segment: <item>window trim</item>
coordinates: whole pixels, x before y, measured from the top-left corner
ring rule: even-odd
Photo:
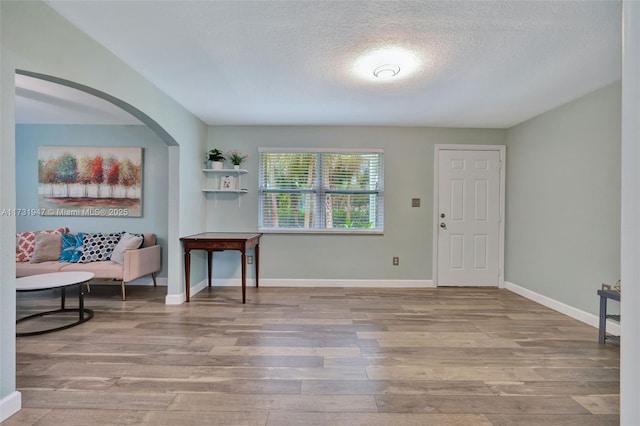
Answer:
[[[259,159],[258,185],[258,230],[263,233],[280,234],[297,234],[348,235],[354,234],[365,235],[384,235],[384,149],[378,148],[313,148],[307,147],[303,148],[293,147],[258,147],[258,156],[260,160],[261,153],[276,154],[299,153],[322,154],[381,154],[381,159],[379,173],[379,190],[326,190],[322,188],[306,189],[285,189],[273,188],[265,191],[261,185],[261,177],[262,164]],[[352,229],[348,228],[277,228],[261,227],[260,223],[262,216],[262,198],[264,193],[287,193],[312,194],[316,197],[322,197],[326,194],[364,194],[379,195],[378,201],[382,206],[375,207],[382,217],[380,228],[369,229],[361,228]]]

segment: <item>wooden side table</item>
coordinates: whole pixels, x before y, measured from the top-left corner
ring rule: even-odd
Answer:
[[[615,344],[620,344],[620,336],[607,335],[606,330],[606,319],[612,319],[620,323],[620,315],[607,315],[607,305],[608,299],[614,300],[620,302],[620,293],[610,290],[598,290],[597,293],[600,297],[599,327],[599,343],[603,345],[606,341],[610,341]]]
[[[212,283],[212,260],[214,251],[237,250],[241,252],[242,288],[242,303],[246,303],[246,251],[254,247],[256,288],[259,283],[259,240],[263,233],[229,233],[207,232],[180,238],[183,245],[184,253],[186,302],[190,301],[190,250],[204,250],[208,252],[208,286],[211,287]]]

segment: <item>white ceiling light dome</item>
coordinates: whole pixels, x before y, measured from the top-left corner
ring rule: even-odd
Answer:
[[[400,66],[393,64],[385,64],[380,66],[373,70],[374,76],[381,79],[386,79],[395,77],[400,71]]]
[[[401,47],[392,46],[370,50],[358,58],[353,65],[353,72],[359,77],[366,80],[375,81],[387,80],[392,81],[406,78],[416,71],[422,64],[422,60],[413,52]]]

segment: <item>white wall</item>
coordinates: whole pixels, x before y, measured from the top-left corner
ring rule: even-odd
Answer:
[[[599,300],[595,293],[602,283],[613,283],[620,278],[620,138],[621,96],[619,83],[615,83],[521,124],[509,130],[507,137],[507,168],[505,280],[542,295],[592,314],[597,314]]]
[[[311,235],[267,234],[261,240],[260,279],[278,281],[291,280],[295,283],[311,282],[320,285],[351,280],[386,280],[388,285],[403,285],[402,281],[431,281],[432,275],[434,144],[505,144],[505,130],[474,129],[372,127],[256,126],[210,126],[208,148],[218,148],[224,151],[235,148],[249,155],[249,160],[242,166],[250,172],[242,177],[243,187],[248,187],[249,193],[241,196],[240,208],[235,194],[207,195],[207,231],[256,231],[258,218],[257,170],[257,147],[290,147],[383,148],[385,183],[384,235]],[[238,253],[215,253],[214,277],[226,278],[239,277]],[[421,198],[421,208],[411,208],[411,198]],[[391,266],[394,255],[400,258],[400,266]]]

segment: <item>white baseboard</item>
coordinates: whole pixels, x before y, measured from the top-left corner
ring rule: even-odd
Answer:
[[[4,421],[10,417],[21,409],[21,392],[15,391],[0,400],[0,422]]]
[[[182,294],[173,294],[169,295],[169,293],[165,298],[165,304],[168,305],[177,305],[182,304],[185,300],[185,293],[180,293]]]
[[[260,279],[260,287],[334,287],[357,288],[434,288],[433,280],[388,280],[344,279]],[[225,279],[218,279],[213,280],[212,286],[241,286],[241,278]],[[247,279],[247,287],[255,287],[255,279]],[[194,294],[193,286],[191,294]],[[206,287],[206,282],[203,282],[204,286]],[[202,290],[201,287],[198,291]]]
[[[598,316],[581,310],[550,298],[510,282],[505,281],[505,289],[509,290],[524,297],[577,320],[597,328],[599,327],[599,318]],[[616,335],[621,335],[621,328],[619,323],[609,320],[608,319],[606,327],[607,332]]]
[[[432,280],[337,280],[315,279],[260,279],[260,287],[334,287],[357,288],[435,288]],[[228,279],[214,278],[212,285],[213,287],[241,286],[241,278]],[[165,301],[167,305],[182,304],[185,300],[185,293],[175,295],[167,295]],[[197,294],[208,286],[206,279],[191,287],[190,296]],[[247,279],[247,287],[255,287],[255,279]]]
[[[182,292],[183,293],[170,295],[168,294],[165,298],[165,305],[176,305],[181,304],[186,301],[186,293]],[[198,293],[207,287],[207,281],[206,279],[196,284],[191,286],[190,291],[190,297],[191,297]]]

